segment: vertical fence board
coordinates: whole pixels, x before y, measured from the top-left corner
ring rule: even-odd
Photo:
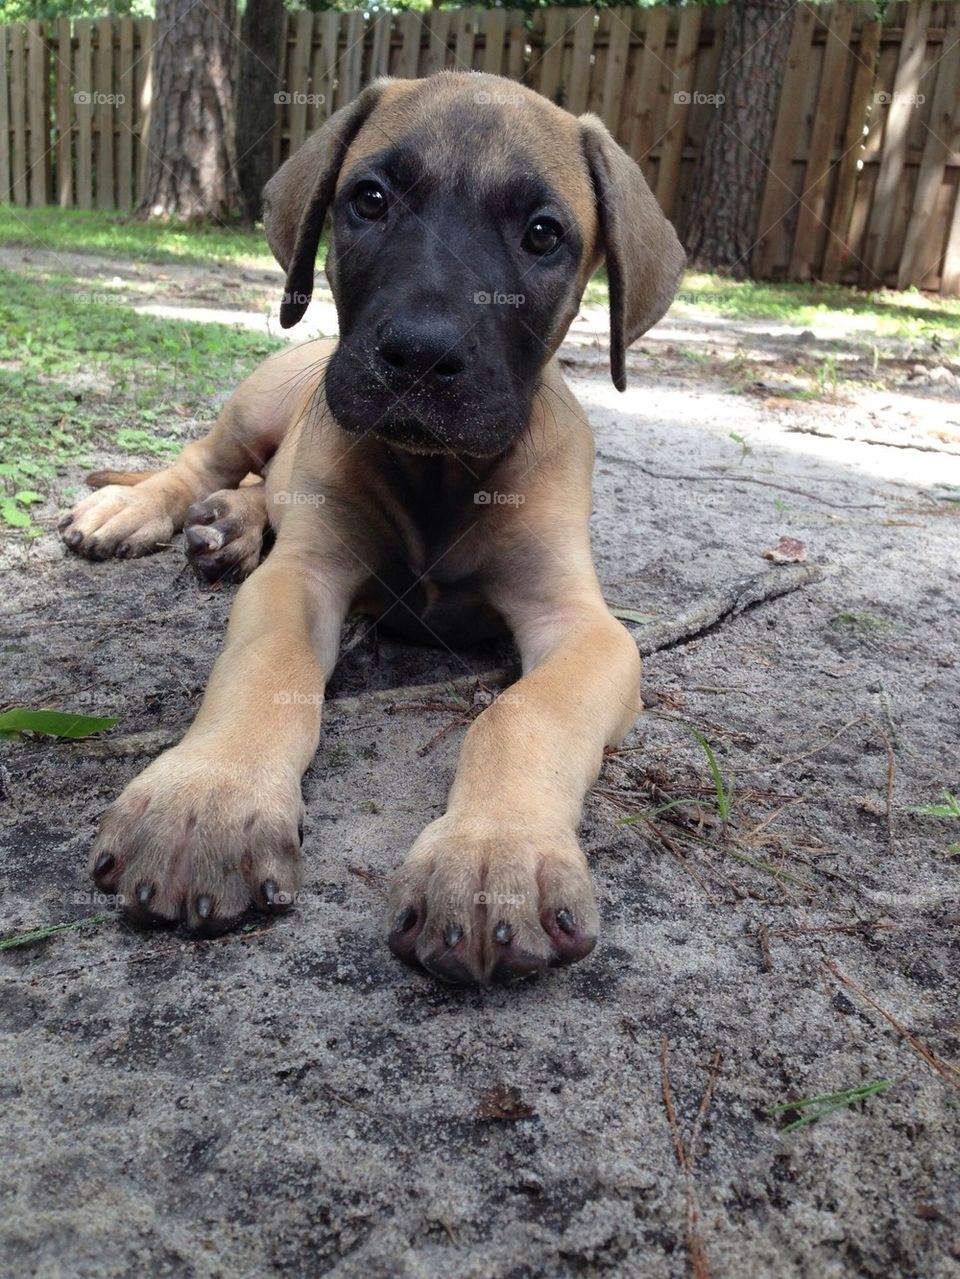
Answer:
[[[365,29],[363,12],[351,11],[346,17],[344,36],[344,48],[338,59],[339,76],[337,90],[337,107],[347,105],[359,92],[362,85],[362,63],[364,48]]]
[[[610,10],[610,30],[606,64],[604,71],[600,115],[610,132],[616,135],[618,129],[631,40],[630,9],[617,8]]]
[[[929,121],[926,126],[926,137],[905,240],[899,263],[897,287],[901,289],[914,282],[919,282],[939,265],[943,238],[930,233],[949,157],[960,148],[960,6],[953,5],[944,32],[941,56],[937,66]]]
[[[289,150],[292,155],[305,140],[307,128],[307,112],[312,66],[311,58],[314,18],[313,12],[309,10],[300,10],[292,15],[294,39],[292,48],[288,47],[288,59],[285,91],[287,96],[286,108],[289,134]]]
[[[671,10],[663,8],[646,10],[643,57],[639,65],[639,89],[634,100],[627,147],[629,153],[644,171],[649,181],[652,170],[652,162],[649,153],[655,141],[654,116],[660,81],[660,73],[665,59],[668,24]]]
[[[136,34],[134,70],[135,100],[135,119],[134,130],[136,138],[134,156],[136,183],[135,205],[139,205],[145,188],[146,168],[148,153],[150,118],[152,99],[152,56],[154,29],[154,19],[136,19]]]
[[[785,234],[781,225],[793,202],[791,171],[802,119],[795,105],[802,98],[816,13],[805,5],[795,10],[779,109],[758,225],[757,247],[754,256],[754,271],[768,277],[777,265],[787,260],[790,246],[784,244]]]
[[[953,214],[947,241],[941,277],[940,289],[941,295],[960,296],[960,185],[955,189]]]
[[[527,33],[524,23],[525,16],[523,11],[509,11],[508,17],[509,39],[506,73],[511,78],[527,82],[525,76],[527,39]]]
[[[454,54],[454,68],[459,71],[468,71],[472,69],[472,65],[476,25],[476,12],[472,10],[461,10],[455,14],[454,21],[456,33],[456,40]]]
[[[803,189],[793,241],[789,273],[791,280],[806,280],[815,274],[820,257],[820,244],[829,187],[834,173],[833,157],[838,123],[836,104],[844,101],[851,59],[849,42],[852,34],[853,10],[848,3],[834,3],[829,12],[824,56],[811,137],[803,180]]]
[[[401,49],[396,71],[397,77],[413,79],[418,77],[419,71],[421,39],[424,33],[424,25],[419,13],[415,10],[409,10],[400,15],[399,26]]]
[[[497,75],[501,74],[504,65],[507,24],[507,11],[501,8],[488,11],[486,24],[483,69],[487,73]]]
[[[24,27],[17,25],[11,29],[10,47],[11,51],[10,82],[12,129],[12,174],[11,185],[13,202],[25,206],[28,201],[26,117],[26,76],[24,42]]]
[[[382,11],[375,15],[371,24],[373,33],[370,67],[371,78],[387,75],[389,71],[389,64],[390,44],[393,14],[388,11]],[[315,84],[318,77],[315,72]]]
[[[76,126],[76,173],[77,205],[83,209],[92,209],[93,152],[92,147],[92,91],[93,87],[92,68],[92,21],[88,19],[76,20],[75,27],[77,45],[74,78],[74,99]]]
[[[127,212],[131,208],[133,196],[133,163],[135,87],[133,62],[134,54],[134,24],[131,18],[121,18],[118,24],[118,36],[119,40],[117,77],[118,91],[116,155],[117,168],[116,177],[118,208]]]
[[[336,69],[339,38],[339,14],[334,9],[320,12],[315,30],[319,38],[319,47],[314,56],[313,67],[314,90],[323,97],[323,119],[334,111]],[[383,59],[382,68],[377,74],[387,74],[389,69],[391,15],[385,13],[386,25],[380,55]]]
[[[551,9],[544,12],[543,23],[542,47],[538,57],[535,52],[533,66],[531,70],[534,74],[533,86],[544,96],[554,101],[561,101],[563,88],[562,81],[562,65],[565,39],[570,11],[565,9]]]
[[[892,231],[896,207],[896,196],[904,171],[907,135],[912,107],[911,97],[918,92],[931,10],[931,0],[917,0],[908,7],[893,92],[886,114],[880,163],[866,235],[860,279],[861,287],[875,287],[883,284],[887,246]]]
[[[44,23],[31,19],[27,29],[27,82],[28,104],[29,158],[28,184],[30,205],[34,207],[43,207],[48,203],[50,184],[50,134],[48,90],[49,76],[48,50],[44,38]]]
[[[0,26],[0,202],[7,203],[11,200],[10,145],[10,136],[11,124],[8,73],[8,28]]]
[[[108,210],[116,207],[114,188],[114,156],[113,152],[115,104],[110,100],[113,95],[113,20],[109,18],[97,19],[95,30],[96,34],[94,124],[96,136],[96,172],[95,176],[96,202],[97,209]]]
[[[72,45],[71,23],[69,18],[59,18],[55,26],[55,93],[54,116],[57,197],[60,207],[70,207],[73,203],[73,154],[72,127],[73,111],[71,89]]]
[[[432,10],[428,15],[428,27],[429,31],[428,46],[423,61],[423,75],[429,75],[444,68],[448,61],[448,45],[450,34],[452,13],[448,10]]]
[[[576,115],[586,112],[590,86],[591,58],[594,45],[594,11],[591,7],[572,11],[576,15],[572,30],[573,41],[569,80],[565,104],[567,109]]]
[[[863,146],[863,132],[869,116],[881,30],[880,22],[863,21],[854,66],[854,74],[832,204],[828,219],[828,231],[820,277],[827,282],[838,282],[848,258],[852,256],[849,235],[859,178],[858,164]]]
[[[674,88],[667,110],[661,154],[657,175],[656,196],[666,216],[670,218],[675,202],[686,137],[686,128],[694,86],[700,34],[701,10],[697,7],[684,7],[680,11],[674,71]]]

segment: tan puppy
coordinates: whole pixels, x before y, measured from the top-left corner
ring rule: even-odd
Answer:
[[[553,357],[592,274],[605,257],[610,285],[612,374],[623,390],[625,348],[664,313],[675,293],[684,254],[637,168],[593,115],[576,118],[514,82],[477,74],[444,73],[423,81],[380,80],[331,118],[278,172],[266,188],[266,238],[288,276],[281,323],[296,324],[310,302],[317,245],[328,213],[333,234],[326,268],[339,310],[340,342],[315,341],[273,356],[236,390],[208,437],[186,447],[175,465],[133,487],[111,485],[80,502],[63,523],[67,544],[92,558],[143,555],[186,525],[188,550],[201,573],[246,575],[257,565],[265,520],[276,530],[276,547],[240,589],[201,709],[185,737],[131,782],[104,817],[90,862],[98,886],[121,894],[128,911],[145,922],[181,919],[200,932],[226,928],[252,903],[266,910],[286,907],[301,883],[301,777],[318,746],[322,699],[347,611],[364,611],[407,633],[452,645],[510,628],[522,655],[523,677],[474,721],[465,739],[446,813],[423,832],[391,884],[387,929],[393,952],[449,981],[478,982],[512,978],[586,956],[596,943],[597,917],[588,870],[576,834],[584,793],[598,773],[604,747],[623,738],[640,709],[640,662],[635,643],[605,607],[589,550],[593,436]],[[267,479],[237,488],[250,471]]]

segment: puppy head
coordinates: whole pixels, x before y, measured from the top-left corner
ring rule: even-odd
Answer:
[[[500,452],[524,429],[543,366],[561,343],[593,270],[606,258],[610,288],[612,376],[619,390],[625,389],[625,349],[666,311],[684,264],[682,249],[638,169],[594,116],[577,118],[513,81],[479,74],[443,73],[425,80],[378,80],[337,113],[288,160],[265,188],[265,226],[270,247],[288,275],[280,322],[287,328],[304,316],[312,293],[315,256],[326,216],[331,215],[332,233],[326,268],[337,304],[341,339],[325,375],[328,405],[341,426],[424,451],[488,455]]]

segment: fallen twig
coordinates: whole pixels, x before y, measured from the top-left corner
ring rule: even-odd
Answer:
[[[712,1099],[721,1059],[720,1050],[714,1054],[706,1087],[699,1106],[689,1141],[685,1148],[680,1132],[673,1101],[668,1062],[669,1047],[667,1037],[663,1035],[660,1042],[661,1087],[665,1110],[679,1166],[685,1178],[687,1199],[687,1240],[694,1279],[709,1279],[710,1272],[708,1259],[700,1228],[700,1214],[693,1174],[696,1168],[697,1146],[703,1121]]]
[[[738,483],[749,483],[784,491],[841,510],[861,509],[866,510],[887,509],[884,503],[861,504],[844,502],[835,502],[816,494],[794,487],[738,473],[686,473],[682,474],[658,472],[633,459],[599,452],[598,457],[604,461],[610,461],[634,467],[654,479],[681,482],[696,481],[713,482],[719,480],[727,480]]]
[[[702,597],[674,617],[633,628],[640,655],[647,656],[692,639],[724,621],[735,618],[754,606],[783,596],[824,578],[824,570],[813,563],[780,567],[730,583],[714,594]],[[372,691],[355,696],[330,698],[324,705],[327,715],[352,715],[387,705],[399,711],[405,702],[431,703],[452,695],[461,697],[454,680],[447,679],[435,683]],[[99,758],[152,753],[175,744],[186,730],[187,724],[74,744],[73,749],[87,757]],[[512,682],[518,674],[516,668],[499,668],[468,676],[471,685],[500,686]]]
[[[824,959],[824,966],[844,985],[858,995],[875,1009],[938,1074],[952,1087],[960,1093],[960,1070],[949,1064],[943,1062],[927,1049],[892,1015],[883,1008],[879,1003],[854,981],[842,973],[830,959]]]

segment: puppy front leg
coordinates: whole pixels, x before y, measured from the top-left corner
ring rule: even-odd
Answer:
[[[595,945],[598,921],[589,874],[576,834],[584,794],[599,772],[604,747],[623,738],[640,709],[640,660],[634,640],[607,610],[598,591],[590,589],[578,604],[531,606],[526,601],[511,619],[524,661],[525,675],[476,719],[466,737],[446,813],[423,832],[391,887],[388,943],[400,958],[418,963],[447,980],[464,982],[508,979],[583,958]]]
[[[342,569],[332,571],[285,546],[281,538],[273,555],[239,590],[229,623],[225,648],[215,665],[200,711],[181,743],[161,756],[129,784],[104,817],[91,855],[91,872],[102,891],[119,894],[119,904],[143,923],[182,921],[210,933],[226,928],[252,903],[269,910],[289,907],[301,882],[302,801],[299,782],[318,744],[325,681],[335,662],[341,626],[355,586]]]

